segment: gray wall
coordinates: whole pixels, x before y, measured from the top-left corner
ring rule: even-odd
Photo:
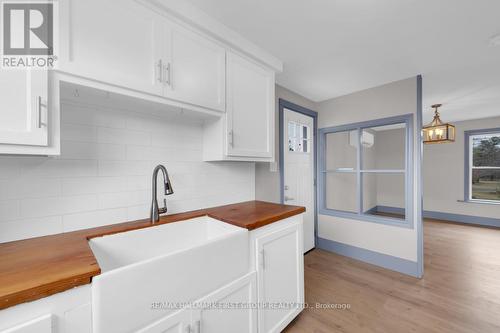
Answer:
[[[417,78],[411,78],[325,101],[318,104],[319,128],[336,126],[406,114],[413,114],[416,119],[417,105]],[[411,213],[416,225],[412,228],[405,228],[362,221],[356,219],[344,218],[319,214],[318,219],[318,233],[321,238],[393,256],[414,262],[418,261],[418,235],[417,212],[415,208]],[[413,177],[415,181],[415,190],[418,185],[416,181],[417,175],[417,169],[415,164]],[[413,149],[415,156],[418,152],[418,144],[415,139]],[[414,207],[418,207],[418,198],[414,196]],[[417,131],[415,127],[412,138],[417,138]]]
[[[424,145],[424,152],[423,174],[424,182],[424,210],[483,217],[500,218],[500,205],[470,203],[458,202],[464,199],[464,162],[464,131],[471,130],[494,128],[500,128],[500,117],[494,118],[490,118],[453,123],[456,127],[456,141],[453,143],[434,145]]]
[[[255,194],[256,200],[260,200],[279,203],[280,201],[280,177],[277,162],[279,159],[279,98],[283,99],[314,111],[316,110],[316,103],[283,87],[276,85],[275,128],[275,167],[276,171],[271,171],[271,167],[270,163],[256,163],[255,172]]]

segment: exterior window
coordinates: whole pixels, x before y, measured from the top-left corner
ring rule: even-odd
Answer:
[[[413,194],[412,165],[412,115],[408,115],[329,128],[320,129],[319,133],[320,141],[320,173],[319,177],[320,199],[320,214],[329,215],[403,226],[411,225],[411,214],[406,213],[412,211]]]
[[[465,201],[477,201],[487,203],[500,203],[500,129],[469,131],[465,132],[466,150],[466,180],[466,186]]]
[[[290,121],[288,124],[288,146],[290,152],[305,153],[310,153],[310,143],[311,137],[310,130],[309,126]]]

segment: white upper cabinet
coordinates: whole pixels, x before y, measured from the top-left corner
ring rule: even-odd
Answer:
[[[62,5],[62,12],[66,14],[62,29],[67,33],[63,41],[63,53],[59,65],[61,70],[90,79],[112,84],[121,87],[164,97],[180,102],[217,111],[225,111],[225,49],[209,39],[171,22],[166,18],[134,1],[112,0],[103,1],[97,0],[69,0]]]
[[[160,61],[163,55],[163,49],[159,42],[162,17],[133,1],[113,0],[69,0],[61,2],[63,19],[62,31],[66,32],[67,36],[62,40],[62,54],[59,64],[60,69],[83,77],[143,92],[159,95],[163,94],[163,85],[160,79],[162,70]]]
[[[47,109],[48,89],[48,76],[46,70],[1,70],[0,79],[0,153],[9,153],[11,150],[5,151],[1,144],[14,145],[43,146],[48,146],[48,113]]]
[[[183,102],[219,111],[225,111],[225,49],[214,42],[197,34],[179,26],[176,26],[172,29],[170,55],[171,62],[168,67],[167,74],[167,88],[166,97]]]
[[[228,52],[227,57],[227,139],[227,156],[272,158],[273,154],[274,140],[274,114],[275,94],[274,89],[275,85],[274,72],[232,52]]]
[[[205,126],[204,160],[273,161],[274,154],[274,71],[283,68],[280,61],[252,46],[250,42],[237,38],[226,28],[211,20],[205,21],[194,8],[176,16],[179,7],[172,8],[145,0],[67,0],[59,2],[59,50],[55,70],[50,72],[2,72],[0,79],[1,96],[0,125],[0,154],[60,155],[60,82],[68,82],[205,114],[201,117],[212,124]]]

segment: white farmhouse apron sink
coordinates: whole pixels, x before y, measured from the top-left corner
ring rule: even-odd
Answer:
[[[246,274],[249,270],[249,239],[247,230],[205,216],[198,218],[90,239],[89,243],[103,273],[93,278],[92,285],[93,333],[132,332],[158,318],[163,317],[176,309],[155,309],[153,304],[158,302],[181,303],[192,302],[205,295]]]

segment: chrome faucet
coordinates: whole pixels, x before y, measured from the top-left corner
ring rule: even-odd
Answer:
[[[159,171],[161,170],[163,175],[164,185],[164,191],[165,195],[170,195],[174,193],[171,184],[166,168],[162,165],[159,165],[154,168],[152,179],[152,201],[150,217],[151,221],[153,224],[159,221],[160,214],[166,213],[167,211],[166,199],[164,199],[164,208],[158,208],[157,193],[157,176]]]

